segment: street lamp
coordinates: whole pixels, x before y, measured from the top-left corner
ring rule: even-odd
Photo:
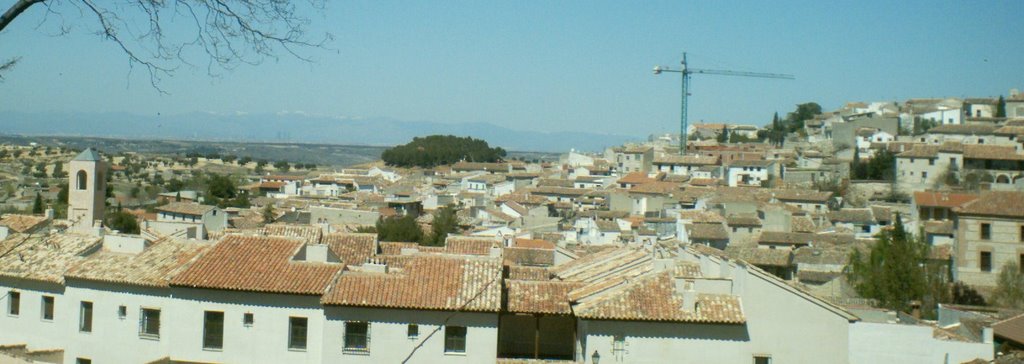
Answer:
[[[597,350],[595,350],[592,356],[592,363],[595,364],[599,364],[600,360],[600,355]]]

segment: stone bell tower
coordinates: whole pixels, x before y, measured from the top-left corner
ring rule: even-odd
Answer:
[[[103,220],[105,209],[106,178],[107,168],[106,164],[95,150],[88,148],[69,162],[69,189],[68,200],[69,206],[68,219],[72,224],[72,230],[87,231],[93,227],[96,220]]]

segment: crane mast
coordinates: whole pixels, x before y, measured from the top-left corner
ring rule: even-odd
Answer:
[[[681,100],[680,133],[680,155],[685,155],[687,139],[688,119],[688,101],[690,77],[694,74],[720,75],[727,76],[770,78],[781,79],[795,79],[794,75],[785,74],[765,73],[707,69],[694,69],[688,68],[686,56],[684,51],[680,69],[673,69],[661,66],[655,66],[653,71],[655,75],[665,72],[681,73]]]

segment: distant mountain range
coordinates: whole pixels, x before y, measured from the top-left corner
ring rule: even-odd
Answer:
[[[356,145],[387,146],[408,143],[413,137],[437,134],[449,134],[484,139],[491,145],[517,151],[563,152],[573,148],[586,151],[596,151],[628,141],[646,139],[641,137],[603,134],[588,132],[539,132],[516,130],[488,123],[453,123],[406,121],[383,118],[349,118],[291,113],[261,114],[225,114],[198,112],[170,115],[156,115],[146,116],[128,113],[64,113],[50,112],[30,113],[2,111],[0,115],[0,133],[10,134],[192,140],[254,142],[293,142]]]

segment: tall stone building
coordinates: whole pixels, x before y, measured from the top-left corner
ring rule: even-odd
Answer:
[[[72,223],[72,228],[76,230],[88,230],[93,227],[96,220],[102,220],[104,216],[107,166],[94,149],[88,148],[72,160],[69,164],[69,190],[68,199],[69,205],[68,218]]]

